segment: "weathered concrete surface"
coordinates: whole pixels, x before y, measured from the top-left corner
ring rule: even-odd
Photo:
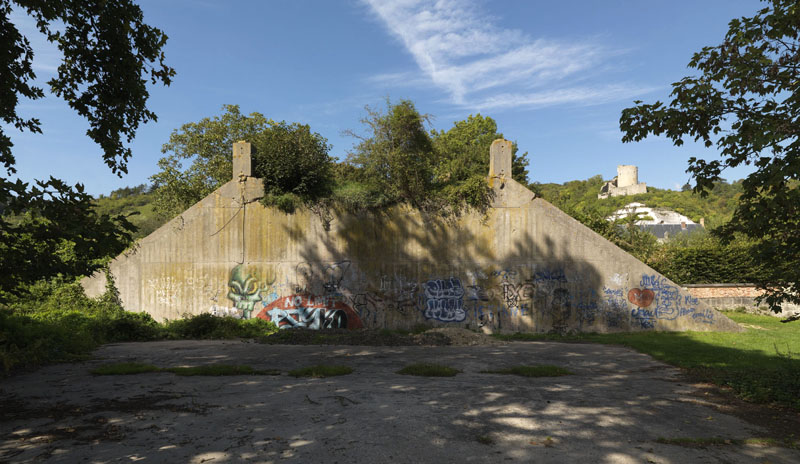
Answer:
[[[0,462],[20,463],[37,462],[151,462],[222,463],[233,462],[406,463],[515,462],[684,463],[691,462],[762,463],[800,463],[800,451],[781,448],[727,445],[690,448],[656,443],[659,438],[706,438],[741,439],[766,436],[764,431],[740,420],[692,402],[693,387],[682,382],[679,371],[636,352],[619,347],[586,344],[520,343],[487,347],[389,347],[279,346],[239,342],[195,341],[107,345],[95,353],[98,359],[80,364],[52,366],[4,380],[0,386]],[[215,363],[232,363],[287,370],[319,363],[345,364],[354,368],[354,374],[326,379],[297,379],[287,376],[177,377],[171,374],[90,377],[89,370],[101,364],[124,361],[149,362],[161,367]],[[552,364],[568,368],[574,375],[556,378],[526,378],[479,373],[487,369],[534,363]],[[439,362],[464,371],[453,378],[423,378],[398,375],[394,372],[410,362]]]
[[[263,191],[263,181],[244,175],[228,183],[138,243],[137,247],[110,264],[126,310],[145,311],[162,320],[206,312],[270,319],[281,326],[407,328],[420,324],[501,331],[567,332],[572,331],[709,330],[739,331],[737,324],[698,301],[682,289],[510,178],[511,142],[500,140],[492,145],[492,175],[488,179],[495,193],[493,205],[485,215],[475,212],[450,220],[401,207],[380,214],[363,217],[333,212],[328,223],[307,209],[288,215],[257,203]],[[97,296],[105,287],[104,276],[98,275],[83,281],[88,294]],[[235,144],[240,159],[243,144]]]

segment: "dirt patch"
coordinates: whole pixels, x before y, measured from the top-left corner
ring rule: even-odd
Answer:
[[[434,328],[418,334],[387,330],[363,329],[359,330],[337,329],[329,329],[315,330],[298,328],[290,330],[282,330],[269,336],[261,338],[259,342],[267,344],[312,345],[344,345],[383,346],[487,346],[505,344],[506,342],[497,340],[488,335],[459,328]]]
[[[463,328],[437,328],[426,331],[423,335],[430,334],[443,334],[449,341],[448,345],[459,346],[489,346],[506,344],[507,342],[498,340],[488,335],[471,331]]]

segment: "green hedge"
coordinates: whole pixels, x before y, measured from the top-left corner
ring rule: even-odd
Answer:
[[[683,247],[673,247],[667,246],[660,250],[659,256],[653,258],[649,264],[668,278],[679,284],[731,283],[754,282],[761,281],[768,271],[762,268],[753,258],[755,250],[753,245],[740,243],[725,245],[711,242],[693,246]]]

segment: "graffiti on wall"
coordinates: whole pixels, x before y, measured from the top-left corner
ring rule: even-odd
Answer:
[[[637,289],[625,286],[627,275],[614,275],[602,289],[596,289],[589,278],[577,271],[569,273],[560,268],[536,268],[527,264],[499,270],[465,271],[463,281],[457,276],[431,278],[420,282],[401,272],[381,275],[372,282],[346,260],[332,263],[299,263],[277,273],[286,281],[281,283],[273,276],[265,279],[259,269],[237,265],[230,272],[226,295],[233,307],[220,306],[213,297],[212,314],[245,318],[256,317],[272,321],[281,328],[305,327],[311,329],[377,327],[402,321],[413,323],[422,319],[446,323],[462,323],[499,329],[528,327],[561,332],[589,330],[593,327],[654,329],[659,322],[685,317],[707,324],[714,324],[714,312],[699,309],[697,299],[681,294],[680,289],[659,275],[642,275]]]
[[[257,314],[259,318],[273,322],[281,329],[296,328],[300,327],[311,329],[340,328],[355,329],[364,327],[361,320],[354,310],[342,301],[322,296],[311,296],[297,294],[285,297],[281,297],[266,306]]]
[[[614,288],[604,287],[603,290],[605,301],[605,309],[604,313],[607,327],[612,328],[620,328],[625,326],[628,306],[623,294],[623,289],[619,288]]]
[[[454,276],[446,279],[437,279],[429,280],[425,283],[424,290],[425,307],[424,312],[425,319],[432,319],[444,322],[462,322],[466,317],[466,313],[463,307],[463,297],[465,292],[460,280]]]
[[[183,300],[185,296],[197,294],[207,295],[213,293],[213,286],[212,281],[205,273],[184,278],[178,278],[170,276],[165,276],[148,279],[144,282],[154,296],[156,303],[170,307],[175,307]]]
[[[241,317],[245,319],[251,318],[257,303],[264,301],[268,290],[275,281],[274,275],[269,281],[265,281],[252,273],[247,272],[243,265],[238,265],[231,270],[228,286],[227,298],[233,302],[236,309],[241,311]]]
[[[653,274],[646,274],[642,276],[638,287],[628,290],[628,300],[638,308],[631,311],[632,320],[644,329],[654,328],[657,320],[674,320],[680,317],[689,317],[696,321],[707,324],[714,324],[714,313],[710,310],[699,310],[697,298],[689,296],[681,296],[680,289],[670,283],[667,279],[661,276]]]
[[[308,263],[300,263],[295,268],[295,281],[278,284],[274,275],[267,279],[263,278],[257,269],[247,269],[242,265],[237,265],[231,270],[228,285],[227,298],[234,304],[233,308],[213,304],[209,312],[214,315],[246,318],[257,317],[271,321],[282,329],[301,327],[313,329],[334,328],[362,328],[363,324],[358,314],[345,302],[347,298],[341,292],[342,281],[350,265],[349,260],[325,265],[315,266]],[[277,296],[279,289],[296,290],[295,294],[282,297]],[[318,295],[307,291],[319,287],[323,293]]]

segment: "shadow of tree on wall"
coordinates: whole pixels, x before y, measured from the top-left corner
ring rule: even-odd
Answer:
[[[569,237],[560,237],[544,231],[536,241],[528,228],[513,229],[506,224],[494,225],[491,218],[482,222],[479,216],[471,214],[454,221],[405,209],[396,208],[390,211],[367,216],[340,215],[335,218],[332,229],[319,239],[314,234],[298,235],[293,227],[285,226],[285,235],[298,238],[302,262],[297,273],[296,291],[315,295],[339,297],[352,307],[367,327],[411,328],[419,324],[450,327],[481,328],[505,331],[532,331],[627,330],[631,326],[627,305],[609,306],[603,296],[603,279],[595,265],[569,248]],[[508,244],[497,241],[498,226],[502,236],[508,236]],[[335,275],[337,265],[343,274]],[[493,213],[501,217],[503,209]]]

